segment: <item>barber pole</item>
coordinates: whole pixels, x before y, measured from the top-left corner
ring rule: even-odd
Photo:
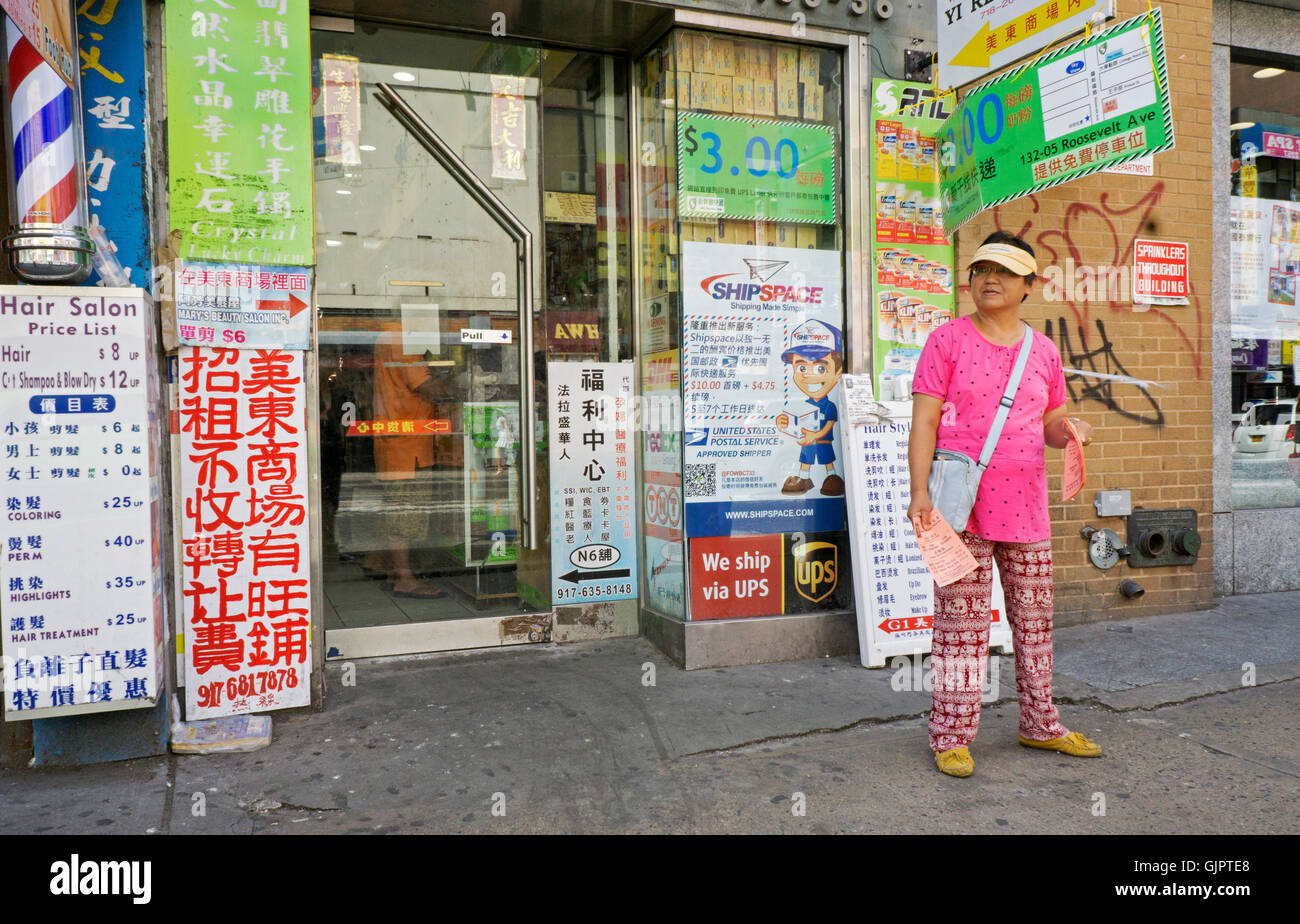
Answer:
[[[7,55],[5,61],[6,138],[10,145],[9,176],[11,231],[3,240],[14,273],[24,282],[52,284],[76,284],[90,276],[90,254],[95,250],[87,232],[80,116],[77,89],[68,85],[6,15],[4,22]]]

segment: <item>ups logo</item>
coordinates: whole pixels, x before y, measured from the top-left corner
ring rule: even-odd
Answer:
[[[832,542],[814,541],[792,546],[790,551],[793,561],[794,583],[797,594],[814,603],[819,603],[835,591],[837,585],[838,565],[838,547]]]

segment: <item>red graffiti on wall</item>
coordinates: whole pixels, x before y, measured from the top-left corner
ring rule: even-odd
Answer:
[[[1127,285],[1137,238],[1153,233],[1152,216],[1162,200],[1166,184],[1157,181],[1136,203],[1122,208],[1112,204],[1110,194],[1102,192],[1096,201],[1071,202],[1059,227],[1042,227],[1036,223],[1040,210],[1039,197],[1031,195],[1006,207],[993,209],[994,228],[1022,237],[1036,249],[1039,268],[1057,267],[1062,276],[1072,266],[1096,281],[1122,279],[1126,285],[1075,285],[1075,280],[1063,279],[1064,285],[1052,287],[1051,301],[1062,304],[1072,313],[1079,346],[1077,352],[1063,316],[1055,331],[1049,321],[1048,332],[1059,345],[1067,364],[1098,372],[1096,357],[1104,352],[1106,373],[1127,375],[1105,333],[1105,318],[1133,310],[1131,287]],[[1204,320],[1203,306],[1194,286],[1189,286],[1190,307],[1170,312],[1154,306],[1146,314],[1148,319],[1164,321],[1181,340],[1197,377],[1203,369],[1202,335]],[[1164,422],[1158,404],[1146,388],[1138,384],[1118,386],[1135,388],[1151,406],[1138,413],[1124,408],[1115,398],[1116,382],[1066,374],[1072,397],[1097,401],[1131,419],[1158,426]]]
[[[1099,274],[1117,274],[1123,268],[1126,280],[1132,267],[1135,240],[1151,233],[1151,216],[1159,206],[1165,190],[1164,182],[1156,182],[1135,204],[1122,208],[1112,205],[1109,193],[1102,192],[1097,201],[1078,201],[1068,205],[1061,227],[1036,229],[1034,219],[1022,220],[1019,225],[1005,226],[1001,208],[994,209],[995,228],[1021,236],[1038,250],[1040,266],[1065,264],[1068,258],[1075,266],[1092,268]],[[1203,311],[1199,297],[1193,285],[1189,289],[1191,317],[1184,311],[1173,314],[1158,307],[1150,309],[1149,317],[1164,320],[1183,342],[1197,376],[1202,372],[1202,339]],[[1079,298],[1074,286],[1068,285],[1059,293],[1061,300],[1072,312],[1078,326],[1086,332],[1091,325],[1093,311],[1107,308],[1111,314],[1132,310],[1131,291],[1119,293],[1102,287],[1103,298]],[[1039,213],[1038,197],[1030,195],[1026,200],[1032,216]],[[1019,201],[1007,211],[1023,214],[1024,204]],[[1101,244],[1082,244],[1095,236],[1101,239]]]

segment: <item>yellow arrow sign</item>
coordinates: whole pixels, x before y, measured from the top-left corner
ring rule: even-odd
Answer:
[[[991,57],[1008,50],[1020,42],[1035,37],[1047,29],[1057,25],[1089,7],[1083,0],[1050,0],[1031,10],[1022,13],[1007,21],[993,25],[986,21],[969,41],[948,63],[952,66],[988,68]]]

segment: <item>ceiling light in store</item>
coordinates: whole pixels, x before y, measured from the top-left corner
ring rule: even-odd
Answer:
[[[1229,124],[1230,131],[1239,131],[1251,128],[1257,124],[1253,121],[1245,121],[1241,122],[1236,122]]]
[[[1284,69],[1273,67],[1267,67],[1254,72],[1253,77],[1257,79],[1265,79],[1277,76],[1286,73]]]
[[[335,192],[340,195],[350,195],[352,194],[351,190],[343,189],[336,189]]]
[[[444,283],[439,281],[427,280],[396,280],[389,280],[388,285],[398,287],[444,287]]]
[[[416,80],[415,75],[404,71],[396,72],[392,75],[394,80],[405,82],[412,82]]]
[[[360,145],[359,150],[367,152],[372,152],[376,150],[376,147],[372,145]]]
[[[333,247],[342,246],[342,242],[337,240],[327,239],[326,238],[325,243],[327,247]]]

